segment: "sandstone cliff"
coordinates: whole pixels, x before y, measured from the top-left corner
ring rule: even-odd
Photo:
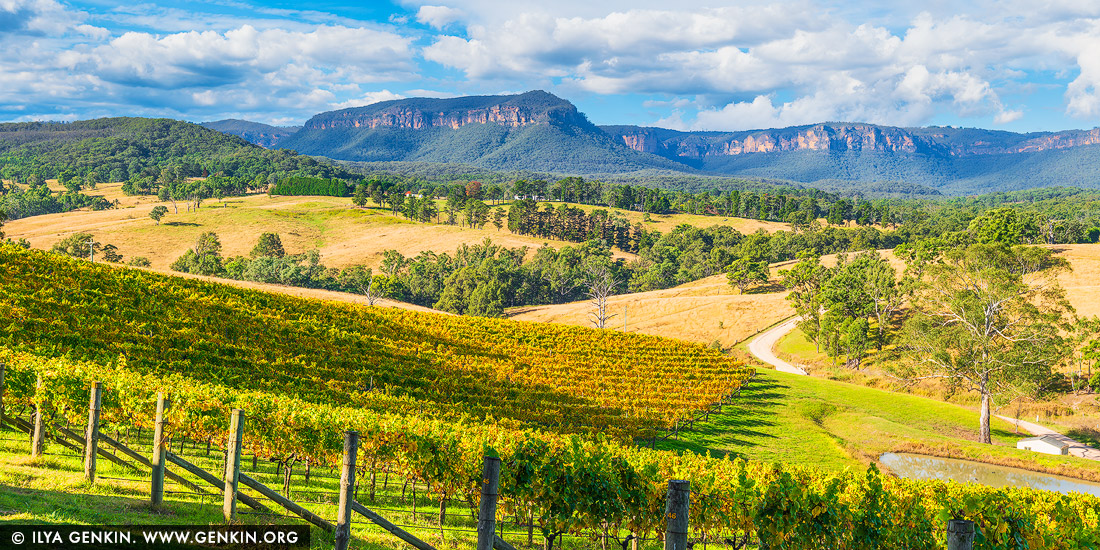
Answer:
[[[503,96],[472,96],[449,99],[420,98],[388,101],[367,106],[323,113],[312,118],[304,126],[308,130],[345,129],[372,129],[389,127],[403,129],[419,130],[438,127],[456,129],[471,124],[493,124],[514,128],[537,124],[571,124],[592,126],[585,117],[569,102],[542,91],[534,91],[519,95]]]
[[[808,126],[741,132],[678,132],[664,129],[627,126],[608,126],[603,129],[634,150],[673,158],[696,159],[747,154],[792,151],[874,151],[888,153],[919,153],[943,156],[958,156],[1024,153],[1100,144],[1100,128],[1049,133],[1018,134],[1007,132],[945,128],[908,129],[867,124],[825,123]]]

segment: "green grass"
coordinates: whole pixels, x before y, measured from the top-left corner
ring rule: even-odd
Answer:
[[[1015,435],[1009,423],[994,419],[992,426],[994,445],[977,444],[978,415],[976,410],[928,398],[886,391],[848,383],[791,374],[760,368],[733,405],[681,434],[681,440],[658,442],[658,448],[724,454],[754,460],[814,466],[831,470],[864,465],[887,451],[906,451],[953,456],[1093,479],[1100,478],[1100,463],[1069,457],[1044,457],[1015,449],[1015,441],[1027,435]]]
[[[220,491],[188,475],[211,493],[201,497],[167,479],[164,505],[155,508],[149,504],[149,473],[125,469],[101,457],[97,462],[97,483],[84,482],[82,459],[69,450],[48,440],[45,456],[30,459],[28,435],[6,429],[0,432],[0,524],[51,525],[223,525]],[[414,495],[411,483],[406,490],[402,477],[377,473],[375,499],[369,497],[370,477],[361,471],[356,500],[440,550],[472,549],[476,542],[476,524],[466,503],[454,501],[448,504],[445,524],[447,531],[441,536],[438,524],[439,499],[420,484]],[[304,480],[304,465],[300,461],[294,466],[291,499],[330,521],[337,516],[339,471],[313,467],[309,483]],[[357,515],[353,515],[352,549],[369,550],[409,548],[403,542]],[[181,456],[212,473],[220,470],[222,453],[216,446],[207,455],[205,443],[186,443]],[[275,472],[275,463],[260,461],[254,470],[250,454],[245,450],[241,470],[282,494],[282,475]],[[514,517],[497,516],[505,523],[505,539],[521,550],[541,549],[543,545],[536,525],[532,546],[526,544],[526,527],[514,525]],[[302,520],[254,515],[251,508],[238,501],[239,523],[308,525]],[[146,430],[140,438],[124,431],[126,442],[139,453],[150,454],[151,434]],[[332,549],[333,536],[317,527],[311,527],[311,549]],[[590,538],[570,537],[564,540],[563,550],[579,550],[593,547]],[[282,515],[289,513],[271,501],[261,498],[263,503]],[[653,541],[638,546],[646,550],[659,550],[660,544]]]
[[[832,363],[825,353],[819,351],[800,328],[796,328],[785,335],[776,343],[775,352],[781,357],[787,357],[794,358],[797,362]]]

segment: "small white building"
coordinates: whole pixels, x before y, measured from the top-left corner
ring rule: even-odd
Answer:
[[[1066,443],[1051,435],[1044,435],[1037,437],[1026,438],[1017,442],[1017,448],[1042,453],[1056,455],[1067,455],[1069,452],[1069,444]]]

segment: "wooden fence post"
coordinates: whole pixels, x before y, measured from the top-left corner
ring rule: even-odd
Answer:
[[[160,505],[163,501],[164,482],[166,462],[166,456],[164,428],[164,416],[170,406],[170,402],[168,398],[162,391],[158,395],[152,456],[151,501],[152,505]]]
[[[359,433],[355,431],[346,431],[345,435],[343,463],[340,481],[339,506],[335,534],[335,550],[347,550],[350,540],[351,516],[353,509],[357,454]]]
[[[483,464],[483,472],[477,531],[478,535],[476,550],[492,550],[494,546],[494,541],[496,522],[495,520],[499,487],[499,478],[501,463],[501,459],[497,457],[485,456]]]
[[[947,546],[948,550],[972,550],[975,533],[975,526],[973,522],[968,520],[950,519],[947,523]]]
[[[90,391],[88,423],[85,435],[85,455],[84,459],[85,473],[85,478],[89,483],[94,483],[96,471],[96,458],[98,449],[99,431],[99,424],[102,390],[102,383],[98,381],[94,381]]]
[[[240,456],[242,445],[244,422],[242,409],[232,409],[228,438],[224,478],[223,515],[226,522],[232,522],[236,517],[236,506],[240,467]]]
[[[35,410],[34,427],[31,444],[31,457],[36,457],[41,456],[44,452],[45,428],[44,410],[47,405],[47,403],[41,395],[44,383],[41,374],[38,374],[36,385],[36,403]]]
[[[664,550],[687,550],[687,539],[689,523],[690,497],[690,482],[683,480],[669,480],[666,513],[667,524]]]

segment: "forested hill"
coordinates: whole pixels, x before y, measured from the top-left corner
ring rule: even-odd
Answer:
[[[279,146],[310,154],[351,161],[414,161],[467,163],[482,168],[510,170],[534,170],[573,174],[618,173],[647,169],[692,170],[681,163],[630,149],[595,126],[569,102],[546,92],[534,91],[518,95],[465,97],[449,99],[416,98],[383,102],[367,106],[318,114],[305,123],[301,131],[279,142]]]
[[[311,175],[330,177],[348,174],[330,163],[288,151],[269,151],[237,137],[187,122],[168,119],[121,117],[64,123],[56,122],[0,123],[0,177],[23,182],[36,178],[69,180],[78,177],[84,182],[123,181],[156,175],[169,167],[181,176],[217,175],[251,180],[283,175]]]
[[[291,135],[301,129],[301,126],[285,127],[275,126],[254,122],[236,119],[227,119],[223,120],[199,123],[204,127],[221,132],[238,136],[254,144],[267,148],[274,148],[279,141]]]
[[[1100,187],[1100,129],[1025,134],[993,130],[944,127],[906,128],[860,123],[832,122],[783,128],[730,132],[688,132],[636,126],[594,126],[571,102],[540,90],[517,95],[403,99],[318,114],[308,121],[300,131],[280,141],[277,146],[341,160],[378,162],[409,161],[459,163],[492,170],[527,170],[606,177],[643,171],[777,179],[848,192],[873,192],[882,187],[923,188],[956,195],[1052,186]]]
[[[1100,129],[1054,132],[1018,133],[980,129],[943,127],[905,128],[856,123],[823,123],[794,127],[732,132],[684,132],[661,128],[630,126],[601,126],[604,131],[632,149],[659,156],[711,173],[787,179],[812,185],[816,183],[898,181],[935,188],[953,195],[1054,186],[1100,187]]]

